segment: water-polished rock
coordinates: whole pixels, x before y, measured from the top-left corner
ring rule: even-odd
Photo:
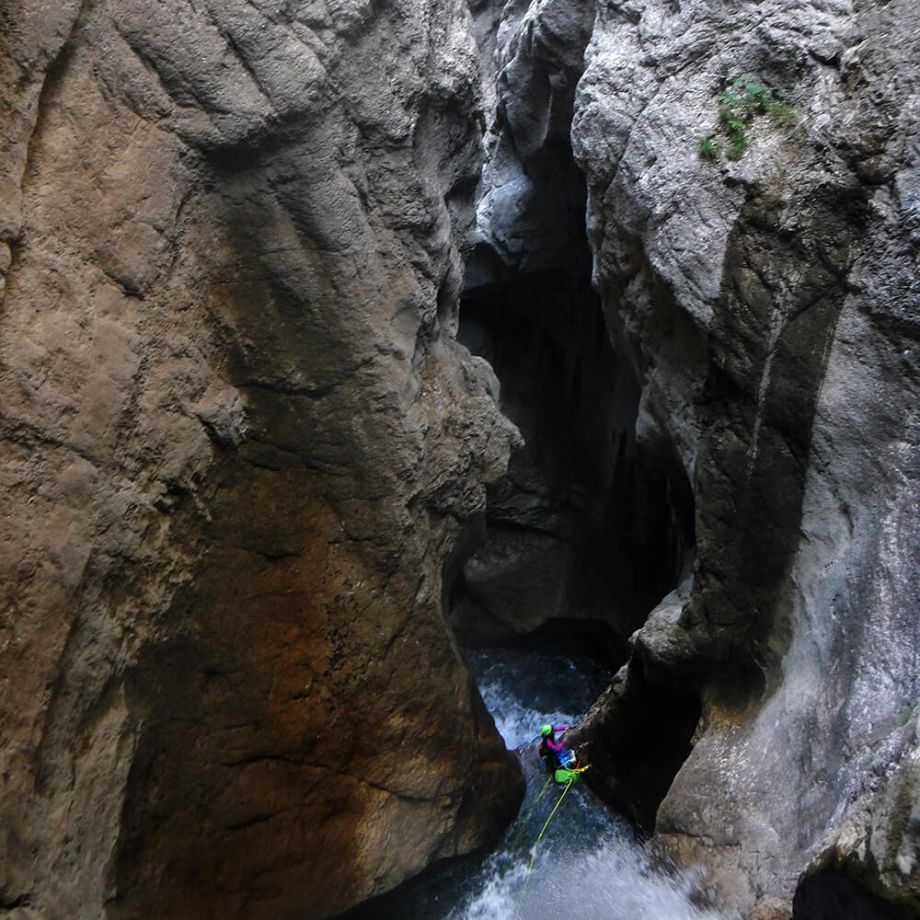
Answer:
[[[696,509],[696,565],[676,611],[671,597],[634,639],[633,667],[650,685],[701,698],[702,713],[691,751],[658,810],[657,836],[680,860],[706,865],[725,905],[747,917],[788,916],[798,883],[813,873],[829,872],[912,917],[920,907],[915,810],[919,794],[917,717],[920,587],[920,422],[918,406],[917,237],[920,184],[918,153],[918,10],[911,2],[825,4],[673,2],[651,0],[601,5],[575,103],[573,146],[589,180],[588,222],[598,284],[614,336],[643,386],[637,428],[640,445],[664,463],[677,458],[693,485]],[[777,117],[757,113],[746,127],[744,156],[731,160],[718,98],[740,76],[769,89],[789,107]],[[714,156],[699,143],[709,136],[721,147]]]
[[[470,244],[480,149],[477,64],[465,8],[453,0],[376,8],[358,0],[326,4],[260,2],[40,4],[22,0],[0,12],[3,136],[0,268],[5,284],[0,339],[3,494],[0,749],[0,907],[17,917],[323,917],[394,885],[435,858],[468,851],[493,838],[513,812],[522,789],[518,771],[485,713],[445,623],[441,597],[476,536],[487,484],[503,472],[516,432],[495,409],[490,371],[453,340],[464,253]]]

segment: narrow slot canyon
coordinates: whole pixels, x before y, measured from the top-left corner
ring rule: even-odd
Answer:
[[[399,888],[344,915],[347,920],[498,917],[548,920],[547,900],[563,898],[584,913],[626,920],[660,910],[670,918],[708,918],[705,893],[688,876],[672,873],[643,842],[654,829],[655,812],[687,755],[701,709],[693,687],[676,684],[632,656],[628,640],[646,621],[651,611],[689,576],[694,550],[692,493],[685,481],[674,484],[635,441],[640,391],[630,370],[615,354],[599,297],[590,280],[591,257],[578,209],[584,207],[584,184],[565,144],[552,155],[568,177],[524,205],[542,213],[574,215],[565,232],[551,241],[520,239],[521,249],[543,251],[552,270],[516,273],[489,245],[478,244],[467,265],[457,338],[474,356],[486,360],[499,381],[499,407],[522,434],[505,475],[489,487],[481,542],[451,582],[447,612],[450,625],[500,734],[519,759],[529,789],[517,817],[496,849],[434,866]],[[582,756],[594,765],[538,861],[533,842],[546,815],[548,773],[536,752],[539,725],[548,720],[573,726],[593,707],[604,713],[590,740],[577,742]],[[581,875],[576,885],[565,879],[574,858],[622,876],[612,888]],[[628,689],[611,708],[605,701],[625,681]],[[493,208],[491,218],[501,224],[504,215]]]
[[[485,540],[453,583],[448,617],[460,644],[469,648],[516,640],[550,629],[569,637],[593,629],[605,666],[618,676],[592,708],[586,729],[571,736],[589,747],[597,767],[587,779],[605,801],[647,835],[654,829],[657,809],[688,753],[701,712],[699,676],[671,672],[629,647],[629,641],[663,600],[665,611],[678,611],[686,597],[695,558],[695,501],[686,466],[668,435],[637,443],[642,389],[635,355],[617,355],[613,342],[623,331],[610,324],[594,278],[597,254],[589,246],[590,215],[585,173],[574,157],[572,130],[577,82],[582,76],[590,23],[585,11],[561,2],[498,26],[491,6],[474,4],[473,13],[488,98],[494,93],[495,106],[485,139],[486,161],[477,195],[477,244],[467,264],[457,340],[490,364],[500,384],[500,409],[518,428],[525,444],[512,453],[508,473],[487,491]],[[616,309],[617,295],[607,290],[607,309]]]
[[[449,614],[461,644],[478,643],[530,631],[555,618],[588,618],[607,623],[622,643],[639,626],[655,604],[676,585],[688,549],[670,502],[666,477],[644,461],[633,439],[639,392],[613,354],[599,302],[586,277],[574,280],[535,276],[467,291],[461,307],[459,340],[493,367],[501,385],[500,408],[520,429],[525,445],[514,453],[507,476],[488,492],[486,543],[466,565]]]
[[[694,552],[692,494],[686,482],[676,486],[634,440],[640,390],[614,351],[598,297],[587,274],[527,275],[511,280],[494,269],[498,257],[481,247],[474,255],[466,276],[479,282],[465,290],[457,339],[493,366],[501,386],[500,408],[520,429],[525,444],[513,454],[507,475],[489,490],[484,544],[464,566],[451,594],[450,621],[461,646],[482,647],[551,631],[564,638],[593,635],[596,656],[615,673],[630,657],[627,641],[646,621],[650,612],[688,576]],[[690,739],[701,711],[693,683],[682,684],[639,659],[630,662],[628,691],[594,734],[592,756],[599,768],[587,781],[646,833],[653,829],[655,812],[690,748]],[[490,268],[504,280],[486,283]]]
[[[332,0],[13,0],[0,11],[0,892],[1,920],[556,920],[916,920],[920,910],[920,11],[917,0],[616,0]]]

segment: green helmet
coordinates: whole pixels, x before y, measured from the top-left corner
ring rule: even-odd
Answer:
[[[553,730],[553,726],[550,724],[545,724],[541,726],[540,732],[543,737],[546,737],[552,734]]]

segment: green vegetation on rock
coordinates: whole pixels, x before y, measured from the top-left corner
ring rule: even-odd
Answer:
[[[748,147],[747,129],[756,116],[766,115],[777,125],[787,125],[795,122],[796,112],[792,106],[778,98],[772,88],[761,82],[747,77],[738,77],[731,84],[729,88],[720,94],[718,101],[719,122],[717,131],[700,138],[699,153],[702,159],[716,160],[724,150],[727,158],[734,161],[741,159]]]
[[[701,158],[706,159],[713,160],[717,159],[721,152],[721,148],[719,144],[712,135],[701,137],[699,144],[699,154]]]

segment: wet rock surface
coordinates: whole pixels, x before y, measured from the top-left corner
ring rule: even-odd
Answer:
[[[633,639],[633,663],[660,685],[700,696],[703,711],[691,751],[657,812],[657,836],[679,859],[708,866],[725,905],[747,916],[788,916],[799,880],[825,869],[911,916],[919,907],[913,811],[918,798],[916,723],[920,533],[917,522],[920,433],[917,415],[917,73],[915,65],[920,29],[916,7],[894,1],[887,4],[746,4],[623,2],[600,7],[575,105],[574,151],[589,180],[589,230],[598,284],[619,355],[631,362],[642,388],[637,429],[640,445],[663,465],[678,463],[692,481],[696,502],[696,560],[693,575]],[[795,111],[786,125],[759,114],[745,127],[747,150],[739,160],[700,155],[699,139],[718,131],[719,96],[740,76],[769,87]]]
[[[558,0],[475,10],[481,45],[497,70],[496,109],[478,232],[500,261],[473,265],[475,283],[504,282],[537,252],[549,264],[565,263],[573,234],[545,201],[553,197],[540,166],[563,149],[559,113],[572,111],[571,144],[587,182],[588,241],[617,362],[631,370],[639,390],[635,450],[666,477],[677,522],[688,565],[631,641],[632,661],[590,712],[581,738],[595,741],[606,796],[641,819],[657,811],[658,838],[680,860],[706,865],[725,905],[747,916],[789,916],[795,892],[798,912],[845,896],[909,915],[918,911],[916,734],[918,569],[918,507],[917,327],[917,11],[908,3],[720,3],[623,0],[587,10]],[[757,111],[744,121],[735,151],[722,105],[737,110],[746,92],[768,93],[779,105]],[[674,717],[658,738],[640,726],[658,710]],[[641,765],[671,765],[654,783]],[[557,159],[559,189],[569,179]],[[743,96],[722,104],[725,91]]]
[[[470,679],[444,619],[443,594],[472,545],[485,505],[484,484],[501,475],[517,433],[495,408],[488,369],[453,340],[480,158],[476,56],[464,7],[452,2],[373,9],[367,4],[177,3],[16,4],[3,10],[2,327],[3,602],[0,623],[2,810],[0,817],[0,907],[17,917],[132,916],[325,916],[396,884],[437,857],[470,851],[495,836],[514,812],[523,784]]]
[[[658,842],[682,863],[703,865],[722,906],[753,918],[822,916],[842,902],[901,917],[920,911],[918,812],[920,405],[918,389],[919,15],[912,1],[616,0],[596,7],[562,0],[463,7],[457,3],[118,2],[37,4],[20,0],[0,11],[0,152],[0,412],[4,515],[0,620],[0,909],[13,916],[325,916],[392,887],[438,858],[476,849],[507,823],[521,793],[520,779],[458,655],[451,627],[488,640],[575,612],[631,632],[630,660],[589,714],[581,738],[594,741],[599,789],[657,832]],[[783,103],[782,117],[752,110],[735,160],[719,97],[743,76]],[[473,225],[478,244],[465,285],[493,371],[454,340]],[[550,382],[535,410],[528,379]],[[496,410],[498,398],[527,440]]]

